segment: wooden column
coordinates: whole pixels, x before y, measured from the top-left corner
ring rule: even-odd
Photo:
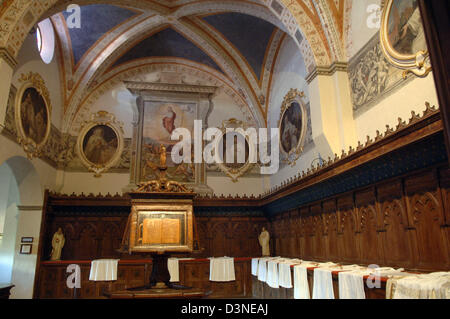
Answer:
[[[419,0],[419,4],[421,12],[431,60],[436,87],[438,97],[444,125],[444,133],[446,142],[448,159],[450,163],[450,60],[448,57],[450,50],[450,30],[449,26],[450,16],[450,0]]]

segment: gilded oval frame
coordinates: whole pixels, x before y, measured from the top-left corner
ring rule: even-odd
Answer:
[[[279,135],[279,142],[281,154],[284,156],[284,162],[292,166],[295,166],[297,161],[300,157],[303,152],[305,143],[308,124],[308,115],[305,104],[303,100],[304,96],[304,92],[300,91],[296,89],[291,89],[285,97],[282,105],[281,110],[280,118],[278,123]],[[299,139],[297,145],[288,152],[284,149],[282,141],[282,128],[283,120],[286,114],[292,106],[295,101],[300,107],[301,114],[302,120]]]
[[[242,135],[245,139],[248,145],[249,149],[248,159],[246,163],[243,163],[243,166],[239,168],[231,168],[222,163],[219,154],[219,148],[224,143],[220,143],[225,139],[225,136],[230,133],[229,129],[241,129],[245,131],[249,128],[242,121],[234,119],[230,119],[223,122],[221,130],[221,134],[220,138],[216,138],[214,142],[214,152],[215,156],[216,164],[220,169],[224,173],[231,178],[234,183],[238,182],[240,177],[244,176],[256,163],[252,163],[251,155],[257,156],[255,146],[247,135],[242,134],[241,132],[236,132]]]
[[[432,70],[429,53],[425,43],[425,49],[409,54],[403,54],[399,52],[394,48],[389,39],[389,20],[395,0],[383,0],[382,7],[381,25],[380,34],[380,40],[382,51],[389,63],[398,68],[404,70],[403,75],[405,79],[408,73],[412,73],[419,77],[426,77]]]
[[[101,111],[92,115],[90,121],[85,122],[80,131],[77,141],[77,145],[76,149],[80,160],[87,169],[95,174],[94,177],[102,177],[100,176],[119,163],[124,149],[124,137],[123,124],[116,120],[115,116],[105,111]],[[105,126],[111,129],[115,134],[117,138],[117,148],[112,157],[106,163],[100,164],[91,162],[87,157],[84,150],[84,142],[87,135],[91,130],[98,126]]]
[[[49,91],[48,90],[43,79],[40,74],[31,72],[30,73],[21,75],[19,81],[21,85],[17,93],[15,103],[15,122],[17,129],[17,135],[18,142],[23,148],[29,159],[40,157],[42,156],[43,149],[47,143],[49,139],[51,131],[51,121],[52,109]],[[44,102],[47,119],[47,125],[44,136],[41,142],[37,142],[27,135],[23,126],[22,117],[22,110],[23,96],[28,89],[35,89]]]

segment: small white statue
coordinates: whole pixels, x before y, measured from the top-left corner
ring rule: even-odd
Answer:
[[[265,257],[269,257],[270,255],[270,248],[269,244],[270,240],[270,236],[268,232],[264,226],[262,230],[262,231],[258,238],[259,240],[259,242],[262,248],[262,256]]]
[[[53,235],[52,244],[52,249],[50,261],[56,261],[61,260],[61,253],[65,243],[65,240],[64,235],[61,228],[58,228],[58,231]]]

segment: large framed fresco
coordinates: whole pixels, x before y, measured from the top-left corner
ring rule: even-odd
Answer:
[[[116,121],[115,116],[105,111],[100,111],[92,116],[90,121],[84,124],[80,132],[77,143],[77,151],[81,161],[90,171],[94,172],[96,177],[99,177],[108,170],[116,165],[120,160],[124,148],[123,127],[122,123]]]
[[[167,154],[167,166],[166,177],[170,180],[182,183],[190,184],[195,183],[195,164],[182,163],[178,164],[173,163],[171,155],[172,149],[178,141],[171,141],[171,134],[178,128],[184,128],[189,130],[193,136],[196,113],[196,104],[192,103],[174,102],[145,102],[143,125],[143,140],[141,152],[141,165],[142,169],[140,178],[141,182],[159,179],[159,170],[157,169],[160,161],[160,152],[161,146],[165,147]]]
[[[18,136],[18,141],[23,147],[29,158],[37,157],[41,156],[44,147],[48,141],[51,129],[51,106],[49,93],[41,76],[36,73],[30,73],[28,74],[23,74],[19,80],[21,82],[21,86],[16,97],[15,108],[15,119]]]
[[[380,33],[381,47],[389,62],[399,68],[405,70],[404,77],[410,72],[418,76],[423,77],[427,76],[431,70],[431,65],[420,11],[417,0],[384,0],[383,7],[382,21]]]
[[[220,170],[232,179],[235,183],[256,164],[256,145],[257,141],[251,141],[249,136],[242,134],[234,129],[241,129],[245,132],[248,128],[244,122],[234,119],[230,119],[223,122],[221,130],[221,138],[215,140],[216,142],[214,146],[215,161]],[[233,132],[228,131],[233,128]]]
[[[281,110],[281,114],[279,124],[278,126],[280,131],[280,147],[281,153],[284,158],[283,160],[292,166],[295,166],[296,162],[303,151],[304,147],[308,120],[304,102],[303,101],[304,93],[292,88],[285,97]]]

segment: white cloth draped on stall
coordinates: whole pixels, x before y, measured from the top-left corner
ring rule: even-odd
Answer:
[[[276,260],[271,260],[267,262],[267,278],[266,282],[269,286],[269,287],[277,289],[279,288],[278,277],[278,261]]]
[[[387,287],[387,298],[398,299],[450,299],[450,272],[440,272],[421,275],[400,276],[395,276],[389,279]]]
[[[186,260],[193,260],[193,258],[169,258],[168,261],[168,268],[170,276],[170,282],[179,282],[179,261]]]
[[[292,278],[291,271],[291,266],[302,263],[301,262],[301,261],[297,259],[287,259],[283,261],[282,261],[278,264],[279,278],[278,277],[279,285],[279,286],[285,288],[289,289],[293,288]]]
[[[366,299],[365,290],[365,286],[364,277],[372,274],[374,270],[363,267],[355,266],[355,270],[339,272],[338,276],[339,288],[339,299]]]
[[[91,263],[91,267],[89,281],[117,281],[117,274],[118,264],[119,260],[111,259],[103,259],[101,260],[93,260]]]
[[[311,299],[311,297],[308,279],[308,275],[307,268],[317,267],[317,263],[306,261],[304,261],[299,265],[294,266],[294,299]]]
[[[312,299],[335,299],[334,294],[332,279],[332,270],[328,268],[314,268],[313,291],[313,295]]]
[[[268,271],[267,266],[268,261],[273,260],[278,258],[277,256],[276,258],[270,257],[265,257],[259,259],[257,276],[259,281],[266,282],[267,280],[267,275]]]
[[[210,281],[217,282],[228,282],[236,280],[235,275],[234,258],[226,257],[220,258],[210,258]]]
[[[251,271],[253,276],[258,276],[258,270],[259,262],[259,258],[253,258],[252,261],[252,266]]]

